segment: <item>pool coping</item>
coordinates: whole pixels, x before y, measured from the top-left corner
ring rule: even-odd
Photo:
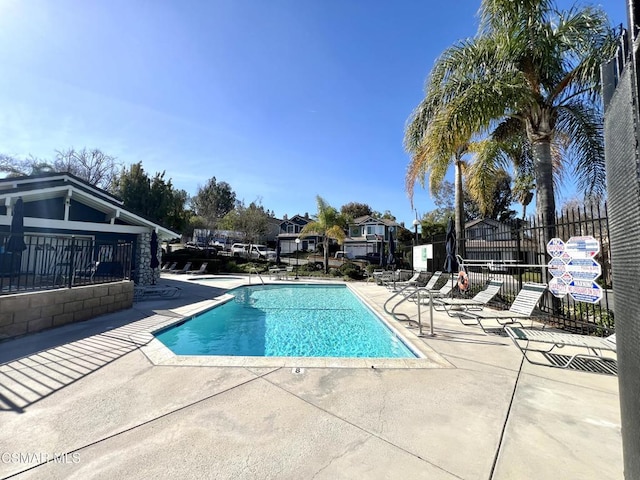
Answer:
[[[136,334],[130,338],[142,344],[140,349],[151,363],[157,366],[192,366],[215,367],[292,368],[295,374],[300,368],[346,368],[373,369],[377,368],[394,369],[410,369],[455,368],[450,363],[430,348],[411,332],[401,332],[357,291],[349,286],[348,282],[331,282],[336,285],[345,285],[372,313],[418,357],[414,358],[388,358],[366,357],[355,358],[335,357],[281,357],[198,355],[177,355],[154,336],[155,333],[188,319],[195,315],[228,302],[234,298],[233,294],[226,293],[212,299],[170,310],[175,316],[160,322],[146,332]],[[264,283],[280,285],[288,283],[298,285],[316,285],[316,283],[300,282],[268,282]],[[256,286],[256,284],[245,283],[236,286]]]

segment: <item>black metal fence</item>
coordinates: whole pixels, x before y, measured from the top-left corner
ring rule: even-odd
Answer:
[[[68,288],[95,283],[107,283],[131,278],[132,250],[132,243],[98,241],[91,237],[40,235],[28,235],[24,237],[26,248],[21,252],[10,252],[6,250],[8,237],[0,237],[0,296],[21,291],[46,290],[61,288]]]
[[[504,223],[485,220],[467,224],[465,238],[461,239],[458,249],[471,282],[471,295],[484,287],[490,277],[504,279],[504,284],[494,306],[508,308],[524,283],[530,281],[548,284],[552,278],[547,267],[551,257],[547,252],[548,233],[551,228],[554,237],[567,241],[572,237],[593,236],[598,242],[600,249],[594,259],[601,267],[601,274],[595,281],[601,289],[602,297],[596,304],[577,301],[569,294],[559,299],[550,293],[542,298],[539,310],[546,320],[564,329],[581,333],[608,333],[614,331],[614,313],[610,247],[607,212],[606,205],[600,205],[575,208],[561,213],[551,225],[537,218]],[[443,270],[446,255],[444,234],[425,240],[433,245],[433,260],[429,262],[430,271]]]

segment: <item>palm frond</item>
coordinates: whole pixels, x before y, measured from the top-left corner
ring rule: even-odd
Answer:
[[[584,102],[576,102],[561,107],[558,111],[558,119],[557,128],[568,136],[571,141],[570,152],[574,160],[574,171],[578,180],[578,187],[582,189],[587,197],[603,195],[606,189],[606,174],[604,150],[604,139],[602,114],[599,108]]]

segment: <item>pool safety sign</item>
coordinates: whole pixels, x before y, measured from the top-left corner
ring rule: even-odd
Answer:
[[[414,246],[412,254],[413,254],[413,269],[420,271],[428,271],[428,260],[433,260],[433,244],[428,244],[426,245]]]
[[[553,277],[549,283],[549,289],[554,296],[561,298],[568,294],[577,301],[591,303],[596,303],[600,301],[603,295],[602,289],[595,281],[602,273],[601,265],[593,258],[601,251],[598,241],[593,236],[576,236],[570,238],[566,243],[558,238],[551,239],[547,245],[547,250],[552,258],[548,265],[548,271]]]

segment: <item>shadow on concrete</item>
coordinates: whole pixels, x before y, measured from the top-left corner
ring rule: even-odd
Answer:
[[[170,310],[225,294],[226,289],[166,280],[165,284],[176,284],[183,290],[179,298],[162,298],[137,302],[129,309],[104,315],[93,319],[50,329],[22,337],[1,342],[0,359],[0,411],[13,411],[22,414],[26,408],[146,344],[149,337],[145,334],[159,323],[172,317],[180,317]]]

